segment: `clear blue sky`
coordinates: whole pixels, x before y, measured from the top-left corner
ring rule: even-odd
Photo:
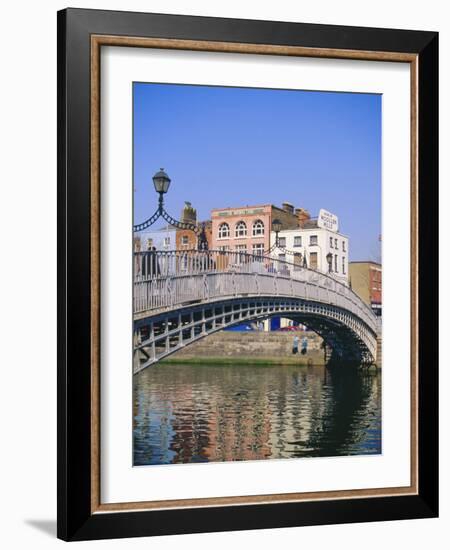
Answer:
[[[211,208],[269,203],[280,205],[284,200],[309,210],[314,217],[322,207],[339,216],[340,230],[350,238],[350,260],[374,259],[378,252],[378,237],[381,232],[381,95],[341,93],[139,83],[134,83],[134,223],[144,222],[156,208],[157,198],[151,177],[162,166],[173,181],[165,199],[166,209],[178,219],[185,200],[191,201],[201,219],[209,219]]]

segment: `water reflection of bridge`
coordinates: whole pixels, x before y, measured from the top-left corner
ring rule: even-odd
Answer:
[[[381,374],[377,371],[353,369],[329,369],[318,366],[299,369],[292,366],[276,366],[262,367],[238,364],[225,368],[219,365],[186,365],[166,364],[163,368],[146,370],[135,378],[134,395],[134,465],[266,459],[373,454],[381,453]]]
[[[134,254],[134,369],[135,373],[199,339],[227,327],[248,321],[280,316],[296,320],[312,329],[322,337],[330,351],[330,360],[338,359],[358,363],[371,363],[376,360],[377,338],[377,321],[369,307],[348,287],[329,276],[277,258],[226,251],[152,251]]]

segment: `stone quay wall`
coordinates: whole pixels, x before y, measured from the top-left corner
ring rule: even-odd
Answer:
[[[324,351],[322,347],[322,338],[311,332],[290,332],[276,331],[272,332],[254,331],[243,332],[231,331],[220,331],[204,338],[174,353],[162,361],[176,363],[181,362],[200,363],[234,363],[239,362],[248,363],[281,364],[316,365],[324,365]],[[308,341],[307,353],[303,356],[300,352],[303,335],[307,337]],[[294,355],[292,351],[293,341],[296,334],[299,338],[299,353]]]
[[[376,365],[380,370],[382,367],[382,338],[381,334],[380,334],[377,339],[377,352]]]

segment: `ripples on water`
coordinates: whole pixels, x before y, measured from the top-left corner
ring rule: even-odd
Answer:
[[[278,458],[374,454],[381,453],[381,374],[342,367],[331,370],[321,367],[269,366],[252,366],[176,365],[160,363],[134,376],[134,464],[138,465],[248,460]]]

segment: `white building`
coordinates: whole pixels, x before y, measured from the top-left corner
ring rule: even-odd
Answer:
[[[338,217],[324,210],[320,210],[318,219],[309,219],[304,222],[303,227],[287,230],[283,230],[278,233],[278,243],[279,247],[274,249],[273,255],[283,260],[303,266],[305,259],[307,267],[329,274],[341,282],[348,285],[349,277],[348,261],[349,253],[349,238],[339,232]],[[276,238],[276,233],[271,231],[271,246],[275,246]],[[331,273],[327,257],[331,253]]]
[[[139,249],[141,251],[149,250],[154,246],[158,251],[171,250],[176,250],[176,228],[168,225],[159,229],[151,229],[134,234],[134,246],[135,250]]]

